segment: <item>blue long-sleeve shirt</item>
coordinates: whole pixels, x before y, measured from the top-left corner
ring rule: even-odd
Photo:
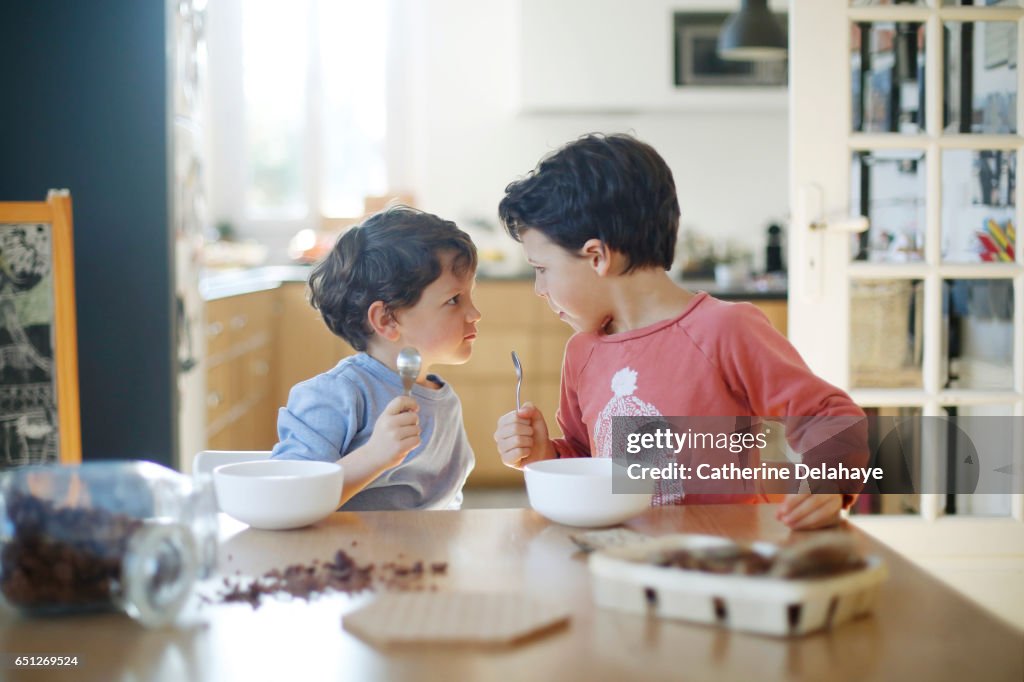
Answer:
[[[398,374],[364,352],[342,359],[333,369],[294,386],[290,392],[287,407],[280,408],[278,416],[278,442],[271,453],[273,458],[314,460],[336,462],[368,441],[377,419],[390,401],[402,393],[403,388]],[[451,386],[435,375],[428,376],[442,387],[435,390],[414,384],[412,395],[419,405],[421,444],[410,452],[399,465],[387,470],[344,504],[341,510],[443,509],[461,507],[463,485],[474,464],[474,456],[463,426],[460,400]]]

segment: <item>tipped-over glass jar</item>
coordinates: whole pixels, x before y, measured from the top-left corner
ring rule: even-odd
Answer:
[[[216,502],[208,476],[197,480],[150,462],[106,461],[70,466],[31,466],[0,473],[0,590],[7,602],[24,613],[38,615],[120,609],[146,626],[158,626],[173,621],[189,598],[195,579],[209,577],[216,565],[217,535]]]

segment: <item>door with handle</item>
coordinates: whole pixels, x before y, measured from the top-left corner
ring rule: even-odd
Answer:
[[[850,393],[869,414],[911,419],[986,416],[1024,420],[1024,258],[1018,237],[1024,191],[1015,178],[1024,142],[1024,107],[1018,102],[1022,76],[1024,11],[1019,2],[991,2],[979,7],[955,0],[792,0],[790,7],[790,143],[791,195],[789,335],[813,370]],[[878,495],[862,501],[853,518],[903,550],[925,552],[939,562],[947,554],[1013,558],[1024,567],[1024,496],[923,489],[911,495]],[[938,469],[946,456],[938,447],[921,448],[915,467]],[[1011,466],[980,473],[988,477],[1024,470],[1024,447],[1019,447]],[[955,466],[941,475],[956,477]]]

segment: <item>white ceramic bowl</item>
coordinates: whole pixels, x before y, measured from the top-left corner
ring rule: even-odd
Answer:
[[[218,503],[222,511],[254,528],[275,530],[303,527],[324,518],[338,508],[343,484],[343,470],[341,464],[312,461],[284,460],[262,460],[221,465],[213,469],[214,485]]]
[[[609,458],[591,458],[587,457],[544,460],[528,464],[524,469],[526,487],[531,507],[545,517],[560,524],[581,527],[600,527],[618,524],[646,510],[650,505],[652,493],[612,493],[613,460]]]

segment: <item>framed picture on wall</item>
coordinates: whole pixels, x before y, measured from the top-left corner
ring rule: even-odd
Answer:
[[[50,192],[45,202],[0,202],[0,469],[30,464],[81,462],[76,321],[72,242],[71,197],[66,190]]]
[[[694,86],[786,86],[788,65],[786,61],[769,62],[735,61],[720,59],[717,49],[718,36],[722,27],[729,15],[724,13],[692,12],[675,12],[674,19],[675,86],[679,87]],[[787,20],[785,15],[779,15],[778,22],[785,28]]]

